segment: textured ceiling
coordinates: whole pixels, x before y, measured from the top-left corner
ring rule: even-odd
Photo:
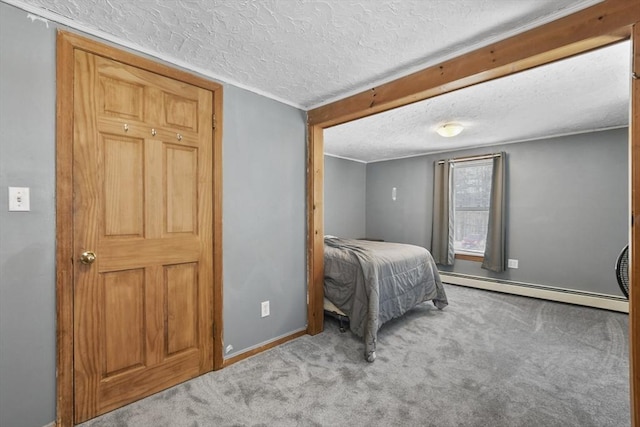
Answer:
[[[0,0],[22,8],[28,12],[188,68],[206,76],[242,87],[303,109],[310,109],[367,89],[593,5],[601,0],[127,0]],[[624,45],[532,70],[326,130],[325,152],[366,162],[455,149],[623,126],[628,122],[628,77],[629,45]],[[459,121],[467,127],[460,136],[450,139],[441,138],[432,131],[444,121]]]
[[[512,142],[626,126],[629,118],[630,80],[630,42],[624,42],[612,46],[510,76],[457,91],[325,130],[325,153],[366,162]],[[464,124],[465,130],[454,138],[442,138],[434,130],[441,124],[452,121]]]
[[[184,64],[209,76],[244,87],[301,108],[308,109],[362,90],[481,46],[594,4],[600,0],[200,0],[2,0],[42,16],[95,34],[176,63]]]

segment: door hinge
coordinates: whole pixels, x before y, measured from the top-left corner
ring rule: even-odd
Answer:
[[[215,114],[213,114],[212,119],[212,128],[215,129],[216,129],[216,118]]]

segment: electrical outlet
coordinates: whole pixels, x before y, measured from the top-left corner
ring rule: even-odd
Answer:
[[[269,301],[263,301],[261,304],[261,317],[266,317],[270,315],[270,308]]]
[[[30,206],[29,187],[8,187],[9,197],[9,211],[30,211]]]
[[[519,261],[516,259],[508,259],[508,268],[514,269],[518,269],[518,267]]]

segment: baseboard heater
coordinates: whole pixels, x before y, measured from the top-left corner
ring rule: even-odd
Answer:
[[[572,290],[542,285],[496,279],[449,272],[440,271],[440,277],[444,283],[489,290],[505,293],[531,297],[548,300],[592,307],[627,313],[629,312],[629,303],[625,298],[611,295]]]

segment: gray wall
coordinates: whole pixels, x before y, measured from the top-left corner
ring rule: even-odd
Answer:
[[[0,2],[0,426],[40,427],[54,420],[55,388],[55,139],[55,32],[41,24],[30,24],[24,14]],[[8,186],[31,187],[31,212],[8,212]]]
[[[224,335],[225,347],[231,345],[235,348],[227,356],[306,327],[307,321],[306,294],[306,161],[306,116],[304,112],[244,90],[227,85],[224,94],[223,218],[224,318]],[[261,319],[260,303],[269,299],[271,315]]]
[[[324,156],[324,234],[350,238],[360,238],[365,237],[366,169],[366,164],[329,156]]]
[[[417,244],[430,248],[431,241],[433,162],[439,159],[502,151],[507,151],[507,257],[519,260],[519,268],[497,274],[481,269],[479,263],[457,260],[453,268],[441,268],[461,273],[621,296],[614,274],[614,266],[617,255],[628,240],[628,132],[627,128],[558,138],[399,160],[367,164],[367,235],[376,235],[386,240]],[[398,202],[391,202],[390,189],[398,186]]]
[[[366,228],[367,236],[382,239],[386,241],[406,243],[429,247],[431,238],[431,207],[433,172],[432,166],[426,157],[416,157],[406,159],[367,164],[366,211]],[[396,187],[396,201],[392,200],[392,188]]]
[[[55,420],[55,42],[55,24],[29,21],[24,12],[0,1],[0,174],[0,426],[23,427],[40,427]],[[229,356],[306,327],[305,226],[305,112],[225,84],[223,114],[223,203],[224,344],[235,347]],[[7,212],[7,186],[27,186],[31,188],[31,213]],[[271,301],[271,316],[260,319],[260,301]]]

